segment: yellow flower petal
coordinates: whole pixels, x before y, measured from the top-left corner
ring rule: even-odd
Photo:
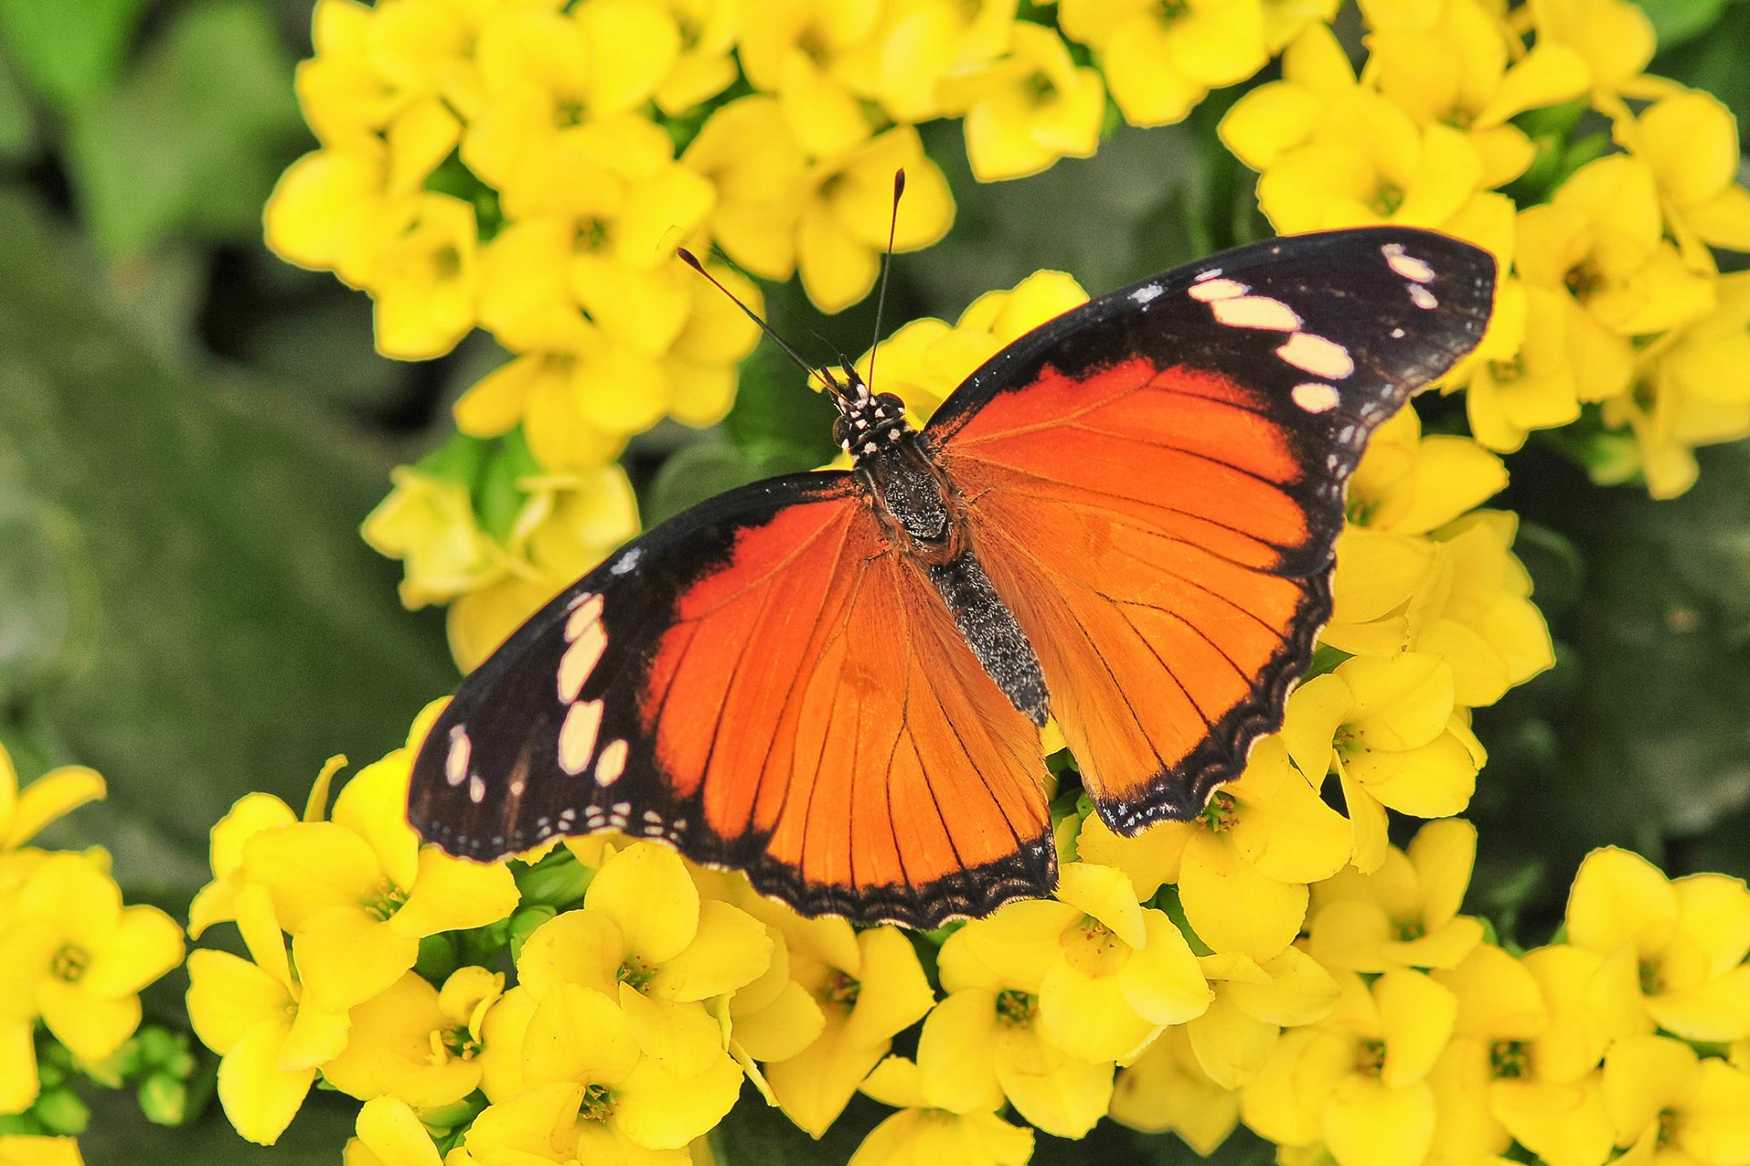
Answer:
[[[390,917],[390,926],[397,934],[418,938],[444,931],[485,926],[507,917],[515,908],[520,897],[509,868],[501,863],[484,864],[452,858],[430,845],[418,851],[418,874],[412,884],[407,902]]]
[[[415,964],[419,938],[399,933],[360,908],[342,906],[306,918],[293,937],[293,953],[306,996],[318,1009],[347,1009],[383,991]]]
[[[1284,883],[1266,877],[1236,855],[1227,840],[1202,830],[1189,841],[1181,867],[1179,891],[1187,919],[1195,933],[1215,951],[1244,953],[1263,963],[1281,952],[1298,934],[1306,913],[1307,893],[1305,885]]]
[[[1576,1084],[1559,1085],[1530,1081],[1495,1081],[1490,1090],[1491,1111],[1519,1142],[1552,1166],[1600,1166],[1611,1153],[1612,1126],[1596,1076]]]
[[[618,926],[627,951],[653,967],[675,957],[693,941],[699,929],[699,895],[681,859],[673,850],[652,842],[637,842],[607,859],[592,879],[585,901],[586,909],[603,913]]]
[[[672,1001],[697,1001],[739,988],[760,976],[771,962],[773,945],[764,925],[743,911],[716,899],[701,902],[697,934],[690,945],[657,969],[646,990],[655,998]]]
[[[962,1113],[995,1110],[1003,1105],[1003,1090],[998,1078],[999,1061],[994,1048],[999,1024],[996,993],[987,989],[967,989],[953,993],[938,1002],[925,1020],[918,1042],[916,1062],[922,1094],[936,1099],[945,1108]]]
[[[1119,970],[1117,978],[1125,999],[1139,1016],[1157,1025],[1179,1024],[1203,1013],[1214,997],[1185,938],[1163,911],[1150,909],[1142,912],[1147,942],[1137,948]]]
[[[1398,1087],[1423,1080],[1450,1038],[1457,1014],[1457,999],[1452,991],[1425,975],[1413,971],[1389,970],[1375,983],[1373,991],[1385,1032],[1386,1053],[1380,1080],[1388,1087]]]
[[[783,1061],[802,1052],[819,1038],[825,1026],[825,1018],[820,1006],[809,993],[794,981],[788,981],[774,1000],[756,1012],[736,1016],[733,1029],[733,1040],[754,1060],[765,1062]]]
[[[9,817],[0,809],[0,851],[20,847],[38,833],[43,827],[83,805],[106,797],[106,784],[96,771],[84,766],[61,766],[43,775],[20,792],[11,806]],[[12,775],[10,759],[0,752],[0,764],[11,779],[8,785],[16,789],[16,777]]]
[[[1663,947],[1677,926],[1677,898],[1665,876],[1640,855],[1610,846],[1592,851],[1581,863],[1573,882],[1565,916],[1569,942],[1606,954],[1621,946],[1630,946],[1640,954],[1651,954]]]
[[[725,1043],[721,1024],[699,1003],[668,1003],[645,996],[628,984],[620,984],[618,995],[619,1005],[639,1046],[648,1058],[659,1062],[667,1072],[683,1078],[706,1072],[717,1058],[724,1055]]]
[[[562,983],[539,999],[520,1044],[525,1080],[533,1085],[561,1081],[613,1086],[625,1078],[640,1058],[640,1048],[630,1020],[613,998],[573,983]]]
[[[1397,1088],[1353,1075],[1339,1084],[1324,1109],[1323,1131],[1327,1147],[1340,1166],[1400,1166],[1404,1163],[1423,1161],[1433,1142],[1436,1114],[1433,1092],[1424,1082]]]
[[[728,1055],[719,1053],[701,1072],[685,1076],[675,1075],[666,1064],[647,1058],[639,1062],[614,1094],[614,1122],[629,1140],[644,1148],[658,1150],[679,1149],[712,1130],[730,1110],[739,1096],[743,1072]]]
[[[116,998],[102,998],[53,977],[46,977],[38,982],[36,996],[43,1021],[51,1033],[80,1060],[100,1061],[116,1051],[137,1028],[141,1018],[141,1006],[137,996],[129,995]]]
[[[253,1029],[221,1059],[217,1079],[217,1092],[227,1118],[243,1139],[263,1145],[272,1145],[287,1128],[306,1096],[316,1076],[313,1068],[291,1071],[282,1070],[278,1065],[279,1047],[284,1030],[271,1025],[262,1025]]]
[[[1116,976],[1089,976],[1065,961],[1057,964],[1045,975],[1038,997],[1040,1031],[1051,1044],[1069,1054],[1090,1061],[1125,1060],[1141,1050],[1161,1029],[1133,1010]]]
[[[184,949],[181,929],[169,915],[154,907],[137,905],[123,909],[117,928],[107,942],[92,953],[92,960],[80,983],[81,989],[99,997],[119,997],[137,992],[181,963]]]
[[[1086,862],[1066,864],[1060,871],[1057,898],[1099,921],[1132,948],[1141,948],[1146,941],[1144,913],[1138,904],[1128,878],[1119,870]]]
[[[32,1019],[0,1018],[0,1112],[11,1114],[21,1113],[33,1105],[39,1093],[39,1079],[35,1048],[35,1025]]]

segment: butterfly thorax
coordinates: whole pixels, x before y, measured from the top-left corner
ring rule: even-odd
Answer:
[[[893,394],[865,394],[844,403],[834,433],[855,459],[857,473],[867,487],[869,500],[895,547],[917,564],[950,612],[961,635],[987,673],[1014,705],[1036,724],[1042,725],[1048,715],[1048,695],[1035,651],[1009,607],[1001,599],[974,551],[958,493],[937,465],[925,440],[905,420],[903,403]]]

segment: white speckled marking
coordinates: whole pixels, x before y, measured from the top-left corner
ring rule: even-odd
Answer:
[[[1336,407],[1340,399],[1339,394],[1335,387],[1319,382],[1308,382],[1295,385],[1291,392],[1292,398],[1296,405],[1307,412],[1316,414],[1326,412]]]
[[[1294,332],[1302,326],[1301,318],[1283,302],[1266,297],[1244,296],[1244,297],[1216,300],[1212,307],[1217,322],[1227,326],[1269,331]]]
[[[1290,337],[1285,343],[1276,349],[1276,355],[1286,362],[1301,370],[1326,379],[1335,380],[1346,378],[1354,372],[1354,362],[1347,349],[1333,341],[1311,333],[1299,332]]]
[[[1394,327],[1389,334],[1392,339],[1402,339],[1406,334],[1405,330],[1401,327]]]
[[[1194,283],[1187,293],[1194,299],[1206,303],[1244,296],[1250,290],[1247,286],[1229,279],[1214,278]]]
[[[460,785],[467,775],[469,761],[471,754],[471,743],[464,726],[456,725],[449,731],[450,747],[445,760],[445,779],[451,787]]]
[[[617,739],[604,746],[597,759],[595,770],[595,779],[598,784],[606,786],[611,784],[620,777],[624,770],[629,750],[628,743],[623,739]],[[629,804],[622,803],[613,808],[622,816],[630,810]]]
[[[584,593],[576,598],[571,605],[571,614],[567,621],[564,634],[567,643],[576,640],[588,624],[599,620],[603,610],[604,602],[601,595],[593,593]]]
[[[479,804],[483,801],[485,793],[485,784],[482,778],[477,774],[472,774],[469,779],[468,786],[468,796],[471,802]]]
[[[1436,274],[1433,268],[1425,261],[1408,254],[1402,244],[1393,243],[1384,245],[1381,249],[1391,270],[1402,277],[1420,283],[1432,282]]]
[[[584,683],[600,659],[607,645],[607,633],[600,621],[596,620],[585,625],[563,655],[557,673],[557,689],[559,702],[568,704],[576,700]]]
[[[558,736],[558,763],[565,772],[573,776],[580,774],[587,768],[593,753],[603,714],[603,701],[599,700],[573,703],[568,710]]]
[[[1201,272],[1196,275],[1193,280],[1194,283],[1202,283],[1206,281],[1221,276],[1221,268],[1212,268]]]
[[[642,818],[646,823],[662,823],[662,816],[657,812],[653,810],[647,810],[643,812]]]
[[[1410,300],[1418,308],[1424,310],[1431,310],[1438,307],[1438,300],[1432,292],[1420,284],[1409,284],[1408,288]]]
[[[616,576],[622,576],[633,570],[642,556],[642,548],[634,547],[623,554],[610,568],[610,573]]]
[[[1163,288],[1157,283],[1152,283],[1137,289],[1131,293],[1130,299],[1139,305],[1146,305],[1163,294]]]

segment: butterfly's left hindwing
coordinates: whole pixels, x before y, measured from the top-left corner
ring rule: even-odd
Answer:
[[[755,885],[804,911],[933,927],[953,915],[986,913],[1005,899],[1049,892],[1054,872],[1037,731],[986,676],[922,575],[891,546],[853,476],[822,472],[762,483],[727,494],[662,525],[612,557],[537,614],[463,684],[432,729],[415,762],[409,816],[420,833],[452,854],[485,860],[529,849],[550,837],[607,830],[666,841],[697,861],[745,869]]]
[[[1228,253],[1097,299],[1022,338],[973,374],[939,409],[923,436],[964,499],[972,547],[1038,653],[1052,705],[1102,819],[1126,835],[1162,818],[1188,818],[1202,809],[1215,785],[1239,775],[1253,739],[1280,726],[1287,690],[1306,668],[1317,632],[1329,614],[1332,553],[1343,519],[1345,485],[1373,429],[1478,342],[1489,316],[1496,272],[1486,252],[1432,232],[1383,228],[1279,239]]]

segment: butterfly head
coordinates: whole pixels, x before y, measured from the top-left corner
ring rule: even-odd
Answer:
[[[835,380],[834,402],[839,414],[833,425],[833,440],[847,452],[859,458],[870,456],[891,445],[898,445],[911,430],[906,419],[904,401],[893,393],[872,394],[866,383],[851,369],[846,367],[847,380],[841,385]]]

